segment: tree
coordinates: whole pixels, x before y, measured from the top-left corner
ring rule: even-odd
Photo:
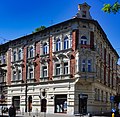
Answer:
[[[114,13],[115,14],[119,12],[120,8],[120,4],[117,0],[115,3],[111,5],[112,4],[104,4],[104,7],[102,9],[104,12],[109,13]]]
[[[38,32],[45,29],[47,27],[43,26],[39,26],[41,27],[36,28],[32,33]]]

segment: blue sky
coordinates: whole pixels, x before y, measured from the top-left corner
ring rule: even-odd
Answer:
[[[101,9],[103,5],[103,3],[112,3],[115,1],[113,0],[1,0],[0,3],[0,43],[4,43],[5,41],[12,40],[25,35],[29,34],[36,28],[42,25],[44,25],[47,27],[51,25],[56,24],[63,21],[67,20],[73,17],[77,12],[77,8],[78,4],[85,2],[86,2],[91,6],[91,10],[90,10],[92,18],[98,21],[107,35],[109,40],[118,53],[120,53],[120,38],[119,40],[120,34],[120,15],[119,13],[115,15],[113,14],[108,14],[104,13]]]

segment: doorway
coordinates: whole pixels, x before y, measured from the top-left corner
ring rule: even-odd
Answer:
[[[55,95],[55,113],[66,113],[67,111],[67,95],[65,94],[61,94],[63,95]]]
[[[79,94],[79,113],[82,114],[86,114],[87,112],[87,103],[88,95],[86,94]]]

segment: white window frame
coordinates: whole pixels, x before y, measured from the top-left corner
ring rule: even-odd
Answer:
[[[43,45],[43,52],[44,56],[46,54],[48,54],[48,45],[49,44],[45,43]]]
[[[85,36],[81,36],[80,43],[82,45],[87,45],[87,37]]]
[[[64,40],[64,44],[62,45],[64,45],[64,49],[68,49],[69,47],[69,40],[68,36],[65,36]]]
[[[17,79],[17,72],[15,71],[12,72],[13,81],[16,81]]]
[[[48,76],[48,71],[47,66],[42,66],[42,76],[43,78]]]
[[[65,75],[69,73],[69,71],[68,62],[64,62],[63,69],[64,72],[62,73]],[[66,64],[68,65],[65,65]]]
[[[82,61],[82,69],[81,67],[82,72],[86,72],[86,60],[84,58]]]
[[[22,80],[22,70],[20,69],[18,69],[18,80]],[[19,71],[20,71],[20,72],[19,73]]]
[[[13,51],[13,62],[17,61],[17,52],[15,51]]]
[[[56,42],[56,51],[60,51],[61,49],[61,42],[59,37]]]
[[[58,64],[55,64],[55,75],[57,76],[61,74],[61,67],[60,63],[56,63]],[[59,67],[56,66],[59,65]]]
[[[18,52],[18,60],[21,60],[22,58],[22,49],[19,49]]]

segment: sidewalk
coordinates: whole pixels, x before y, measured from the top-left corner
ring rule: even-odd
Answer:
[[[85,115],[81,116],[83,115],[79,116],[81,115],[75,115],[77,116],[73,115],[68,115],[61,113],[53,113],[55,114],[44,113],[40,112],[42,113],[18,113],[17,112],[16,117],[88,117],[88,115]],[[8,113],[4,113],[3,115],[8,115]],[[0,115],[2,115],[1,112]]]

